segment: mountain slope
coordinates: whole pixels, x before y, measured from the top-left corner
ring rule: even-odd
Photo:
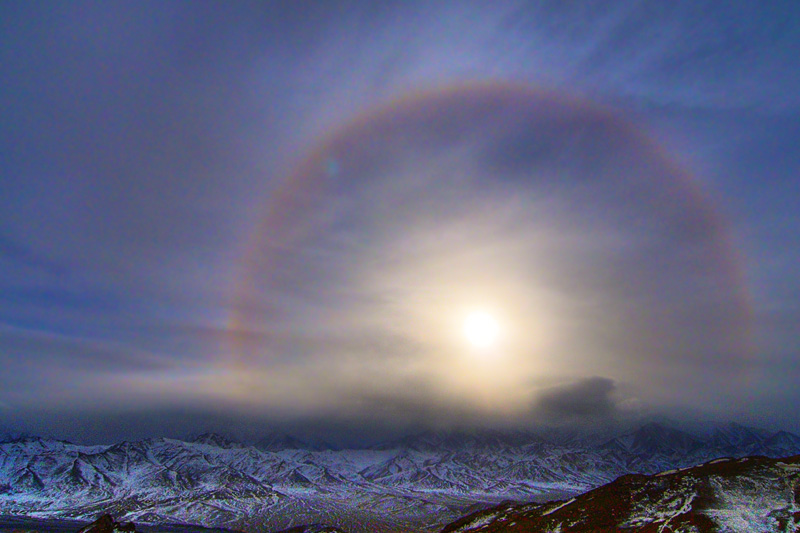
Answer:
[[[753,531],[764,532],[795,531],[800,523],[800,455],[781,460],[759,457],[737,459],[720,459],[695,467],[652,475],[625,475],[611,483],[569,500],[518,506],[508,504],[471,514],[445,527],[441,533],[499,533],[559,531],[563,533],[623,531],[640,533],[662,531],[696,533],[725,531],[738,532]]]

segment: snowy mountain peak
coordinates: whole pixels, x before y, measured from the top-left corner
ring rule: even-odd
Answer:
[[[800,445],[800,436],[784,431],[779,431],[763,441],[756,451],[759,454],[771,456],[778,456],[794,454]]]
[[[647,423],[632,433],[615,438],[603,445],[606,449],[619,449],[629,453],[646,456],[659,455],[689,455],[704,447],[704,442],[692,434],[656,423]]]
[[[725,449],[729,448],[743,450],[754,451],[769,437],[769,433],[760,429],[748,427],[734,422],[729,423],[715,429],[711,435],[710,444],[721,449]]]

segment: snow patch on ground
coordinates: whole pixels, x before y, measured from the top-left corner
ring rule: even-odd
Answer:
[[[479,517],[465,525],[454,531],[453,533],[457,533],[462,532],[471,531],[484,526],[488,525],[492,523],[496,520],[500,513],[491,513],[493,514],[484,515]]]
[[[576,498],[573,498],[569,500],[547,511],[543,513],[542,512],[542,516],[545,516],[550,514],[574,502]]]
[[[721,531],[727,532],[758,531],[778,531],[774,512],[784,510],[787,514],[797,512],[798,508],[788,487],[784,490],[775,490],[774,484],[777,480],[766,478],[762,479],[752,478],[746,481],[730,481],[722,479],[713,480],[718,501],[714,509],[707,511],[708,516],[720,526]]]

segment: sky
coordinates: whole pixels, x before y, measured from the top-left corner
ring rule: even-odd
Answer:
[[[728,421],[800,431],[800,193],[800,6],[796,2],[632,1],[298,2],[2,2],[0,10],[0,434],[36,434],[87,442],[198,434],[211,429],[246,439],[281,430],[333,440],[371,439],[425,428],[600,428],[660,417],[681,421]]]

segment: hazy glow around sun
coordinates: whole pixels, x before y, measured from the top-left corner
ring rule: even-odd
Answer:
[[[501,331],[500,325],[496,318],[491,314],[485,311],[479,310],[475,310],[468,313],[465,317],[462,326],[462,331],[467,342],[473,347],[479,349],[485,349],[490,348],[497,344],[500,337]]]

